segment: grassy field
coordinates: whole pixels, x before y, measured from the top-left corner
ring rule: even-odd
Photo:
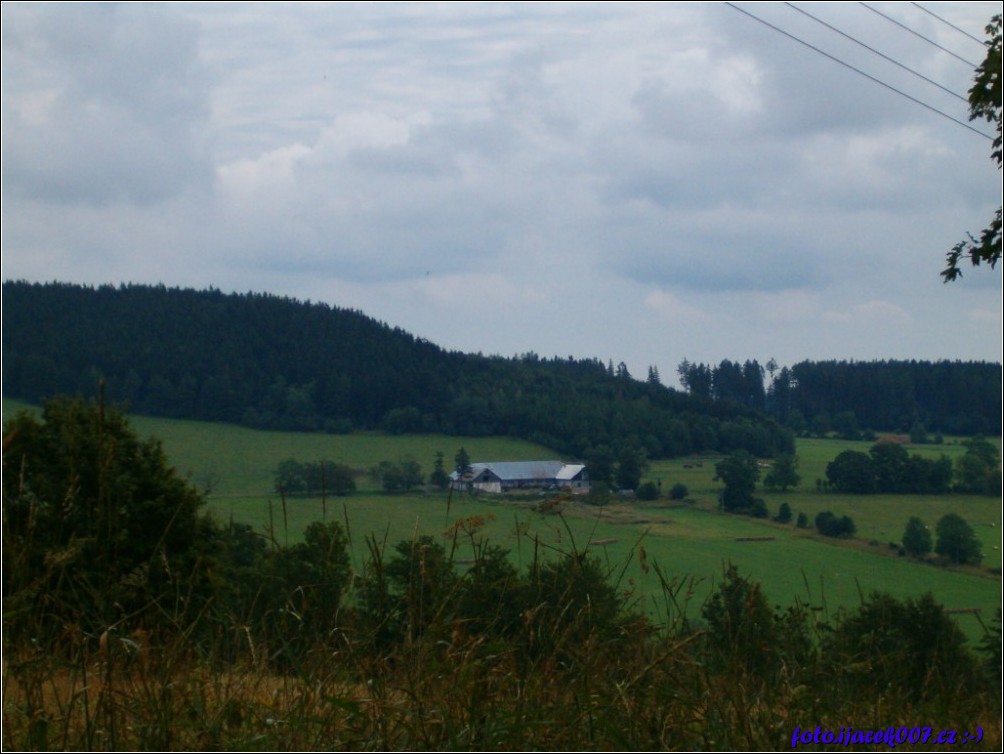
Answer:
[[[982,618],[990,619],[1001,604],[1001,582],[987,571],[1000,568],[1001,500],[975,496],[855,496],[817,493],[814,480],[825,477],[825,465],[846,447],[867,451],[871,444],[829,440],[798,440],[801,487],[785,494],[759,492],[773,515],[782,501],[812,519],[822,509],[854,518],[859,535],[851,542],[828,540],[808,530],[719,513],[715,510],[720,483],[714,482],[714,456],[653,462],[645,478],[661,482],[664,492],[679,481],[689,488],[686,505],[612,503],[601,508],[566,502],[561,515],[535,513],[531,501],[426,493],[390,496],[379,492],[363,472],[380,461],[414,457],[428,474],[437,450],[444,454],[448,468],[458,447],[465,447],[473,460],[543,459],[556,456],[547,448],[514,439],[431,436],[387,436],[372,432],[347,435],[265,432],[224,425],[135,417],[133,423],[140,435],[160,438],[171,461],[200,488],[211,488],[207,506],[221,521],[232,519],[271,533],[279,543],[297,541],[309,522],[325,518],[345,522],[351,536],[353,565],[362,567],[368,535],[389,546],[420,534],[444,535],[459,518],[478,523],[482,535],[509,549],[515,561],[525,565],[539,551],[589,548],[606,562],[620,588],[630,593],[655,616],[666,612],[665,591],[652,565],[679,587],[677,607],[694,617],[727,563],[736,563],[742,573],[760,582],[771,601],[784,606],[798,599],[831,613],[842,606],[853,606],[874,589],[902,598],[930,592],[949,609],[980,608]],[[908,517],[917,515],[931,527],[947,512],[957,512],[973,526],[984,547],[983,569],[945,569],[899,558],[889,544],[899,542]],[[360,493],[344,498],[280,500],[272,491],[275,466],[287,457],[302,460],[330,459],[358,469]],[[958,442],[909,448],[911,452],[954,457],[964,451]],[[972,638],[983,633],[976,618],[962,614],[960,624]],[[4,417],[26,406],[4,399]],[[457,559],[465,559],[463,537]]]

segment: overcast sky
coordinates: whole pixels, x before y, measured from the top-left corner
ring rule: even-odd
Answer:
[[[130,282],[275,293],[355,309],[450,349],[509,356],[524,352],[623,361],[639,379],[654,364],[669,385],[680,361],[844,359],[1002,359],[1002,270],[965,268],[963,280],[945,285],[939,275],[951,246],[986,227],[1001,201],[1001,177],[990,157],[990,140],[969,130],[966,94],[986,48],[944,21],[979,39],[999,3],[800,4],[796,6],[945,88],[920,79],[785,4],[737,3],[739,7],[961,122],[953,122],[722,3],[320,3],[48,4],[2,3],[2,277],[95,284]],[[914,29],[949,51],[908,33],[870,8]]]

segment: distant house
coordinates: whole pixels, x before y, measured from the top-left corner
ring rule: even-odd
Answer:
[[[468,472],[462,477],[455,471],[451,476],[451,484],[455,490],[464,490],[468,489],[481,492],[502,493],[512,490],[547,489],[566,490],[576,493],[585,493],[589,491],[589,483],[586,467],[581,464],[567,464],[561,461],[517,461],[472,463]]]

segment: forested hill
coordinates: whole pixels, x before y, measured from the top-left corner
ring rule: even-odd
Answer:
[[[736,400],[763,411],[796,432],[823,435],[833,432],[850,439],[871,431],[898,432],[921,438],[928,434],[993,435],[1001,434],[1002,406],[1002,369],[998,363],[949,361],[844,361],[800,362],[790,367],[778,367],[771,359],[766,368],[770,375],[769,386],[764,386],[764,370],[755,360],[740,364],[726,360],[715,366],[684,361],[679,365],[678,375],[690,394],[716,401]]]
[[[334,431],[381,428],[393,432],[439,432],[468,435],[510,435],[538,441],[560,452],[580,456],[603,446],[616,453],[631,445],[641,446],[651,458],[708,450],[745,449],[762,456],[792,447],[792,434],[750,407],[703,400],[649,381],[634,381],[623,367],[613,371],[598,360],[488,357],[451,352],[353,311],[264,294],[229,294],[137,285],[89,287],[67,284],[3,283],[3,388],[5,396],[37,402],[56,393],[95,395],[99,379],[105,378],[107,400],[124,403],[135,413],[236,423],[263,428]]]
[[[359,429],[475,435],[505,434],[534,440],[576,457],[603,447],[616,453],[635,444],[653,458],[703,451],[745,449],[762,457],[792,446],[792,431],[860,428],[907,431],[919,422],[930,432],[999,433],[1001,417],[1000,365],[947,362],[805,362],[778,371],[769,364],[770,381],[757,361],[709,366],[684,362],[678,370],[688,393],[663,387],[654,371],[645,382],[632,379],[623,365],[615,369],[597,359],[541,358],[533,354],[508,359],[451,352],[354,311],[264,294],[229,294],[138,285],[89,287],[69,284],[3,283],[3,391],[6,396],[36,402],[58,393],[95,394],[99,378],[105,378],[108,398],[142,414],[238,423],[254,427],[342,432]]]

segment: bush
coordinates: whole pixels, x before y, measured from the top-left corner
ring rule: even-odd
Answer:
[[[830,485],[839,492],[849,493],[866,494],[873,492],[876,487],[876,474],[875,463],[870,455],[859,451],[845,450],[826,466],[826,476]]]
[[[837,517],[830,511],[823,511],[815,516],[815,525],[818,531],[825,536],[834,537],[852,537],[856,532],[856,527],[851,519],[847,516]]]
[[[689,492],[688,488],[683,483],[677,483],[670,489],[669,496],[670,499],[676,501],[683,500],[688,496]]]
[[[834,672],[838,672],[860,692],[886,695],[891,690],[913,700],[958,693],[964,688],[975,686],[978,676],[976,660],[966,647],[966,639],[956,624],[930,594],[901,602],[890,595],[875,593],[855,612],[841,614],[835,627],[825,643],[823,655],[832,663]]]
[[[97,637],[114,625],[123,630],[142,624],[148,629],[180,619],[164,607],[177,604],[176,595],[182,587],[187,595],[184,609],[196,612],[210,594],[211,543],[219,531],[198,512],[204,501],[197,491],[173,471],[158,440],[140,440],[121,411],[79,399],[58,398],[46,402],[40,419],[22,412],[4,426],[3,481],[4,531],[3,562],[5,640],[29,624],[36,640],[43,641],[49,631],[62,632],[69,625]]]
[[[782,502],[777,515],[774,520],[780,523],[789,523],[792,519],[792,512],[790,506],[787,502]]]
[[[599,559],[583,552],[571,552],[558,559],[533,564],[527,577],[524,595],[524,628],[528,649],[535,655],[551,653],[562,644],[581,645],[588,638],[612,639],[619,634],[621,627],[634,618],[626,610],[621,595],[609,581]]]
[[[722,582],[701,609],[701,614],[708,627],[706,642],[712,653],[713,664],[741,668],[750,673],[762,674],[772,666],[776,658],[775,619],[767,600],[758,583],[752,582],[740,576],[736,565],[729,564]]]
[[[279,463],[276,470],[274,486],[275,491],[287,495],[303,494],[309,496],[328,494],[343,496],[355,492],[356,488],[353,470],[346,465],[326,460],[322,461],[302,463],[293,459],[288,459]]]
[[[947,514],[939,520],[936,527],[937,541],[935,552],[947,558],[957,564],[979,564],[983,558],[980,541],[975,537],[973,529],[958,514]]]
[[[639,486],[636,495],[639,500],[648,501],[658,500],[659,495],[659,490],[656,484],[650,481],[647,481]]]
[[[722,481],[725,485],[721,494],[722,506],[727,511],[742,511],[749,508],[753,505],[753,493],[760,474],[756,459],[747,452],[742,450],[731,454],[718,462],[715,467],[716,472],[715,481]]]
[[[282,648],[281,654],[274,653],[273,660],[282,659],[287,666],[296,664],[312,647],[325,642],[326,638],[338,625],[342,597],[347,587],[351,571],[345,534],[338,522],[312,522],[306,529],[303,542],[273,550],[267,554],[258,572],[262,584],[255,595],[252,610],[257,619],[256,633],[269,637]]]
[[[913,557],[923,557],[932,551],[932,538],[929,530],[922,520],[916,517],[911,517],[906,526],[902,540],[903,548],[905,552]]]
[[[370,470],[369,475],[375,482],[379,483],[384,491],[392,493],[409,491],[423,483],[424,477],[419,464],[413,458],[407,457],[396,462],[382,461]]]
[[[794,454],[780,454],[775,458],[770,470],[764,480],[764,486],[769,490],[779,490],[784,493],[789,487],[797,487],[802,477],[797,473],[798,461]]]

